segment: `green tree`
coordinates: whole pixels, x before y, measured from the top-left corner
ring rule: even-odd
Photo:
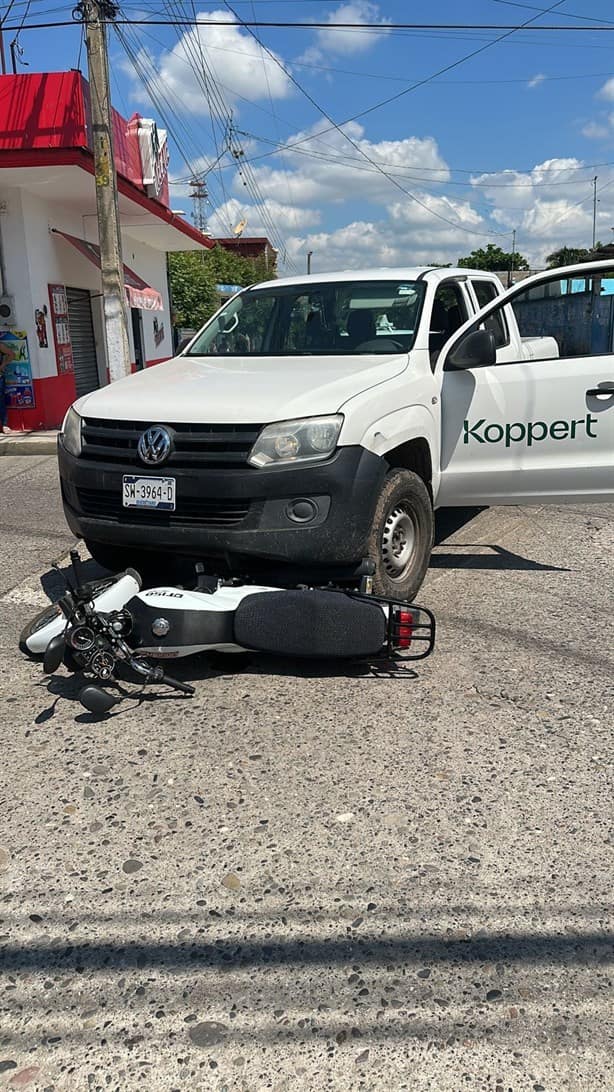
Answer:
[[[584,248],[577,248],[564,246],[548,255],[546,259],[548,269],[592,260],[595,252],[603,249],[603,244],[597,240],[594,249]]]
[[[459,259],[458,263],[459,267],[499,272],[511,269],[518,270],[529,270],[529,265],[526,259],[518,252],[512,253],[504,252],[500,247],[489,243],[486,248],[479,248],[471,252],[468,256]]]
[[[220,284],[247,285],[274,278],[277,273],[270,266],[267,270],[264,255],[252,261],[218,245],[207,251],[172,253],[168,255],[168,267],[173,306],[173,321],[175,325],[197,329],[204,324],[219,307],[220,299],[216,286]]]

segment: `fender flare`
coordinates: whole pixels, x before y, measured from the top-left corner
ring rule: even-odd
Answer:
[[[440,478],[438,431],[438,424],[425,406],[413,405],[398,409],[374,421],[365,432],[360,440],[361,446],[381,457],[385,457],[387,453],[405,443],[418,439],[425,440],[429,447],[431,459],[433,495],[436,499]]]

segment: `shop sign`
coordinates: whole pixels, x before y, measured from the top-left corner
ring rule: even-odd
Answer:
[[[58,374],[63,374],[74,371],[74,365],[71,341],[66,290],[64,285],[48,284],[50,304],[51,320],[55,346]]]
[[[3,359],[9,358],[9,363],[4,373],[5,379],[5,396],[7,408],[17,410],[31,409],[35,407],[35,400],[33,380],[26,333],[22,331],[12,331],[2,330],[0,334],[0,353]]]
[[[138,129],[138,136],[142,167],[143,183],[148,196],[159,199],[164,195],[168,177],[169,151],[166,131],[158,128],[154,120],[139,118]]]

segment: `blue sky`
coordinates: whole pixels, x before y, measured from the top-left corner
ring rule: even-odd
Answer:
[[[312,250],[314,270],[451,261],[490,241],[510,250],[512,228],[517,229],[517,247],[536,266],[559,245],[590,245],[592,233],[592,177],[598,175],[597,237],[614,241],[614,33],[521,31],[493,44],[500,31],[394,31],[387,23],[405,22],[517,24],[538,15],[534,25],[608,23],[614,16],[610,0],[566,0],[544,16],[553,1],[433,0],[429,3],[376,0],[230,0],[239,19],[326,22],[326,29],[255,28],[264,51],[223,3],[146,0],[120,8],[125,18],[199,17],[199,28],[125,26],[110,36],[114,104],[122,113],[151,116],[170,130],[174,206],[192,214],[186,176],[217,164],[208,172],[210,229],[223,235],[245,219],[245,235],[267,233],[280,249],[286,271],[304,268],[307,250]],[[48,0],[32,0],[31,5],[15,2],[9,21],[13,25],[27,15],[19,40],[30,71],[86,65],[78,27],[39,31],[24,29],[32,21],[70,18],[71,7]],[[374,105],[426,78],[428,82],[387,105],[371,110]],[[379,24],[380,30],[345,31],[334,25],[343,22]],[[430,78],[439,70],[488,45],[481,53],[438,77]],[[225,26],[210,25],[207,19],[228,20]],[[343,129],[336,130],[318,108]]]

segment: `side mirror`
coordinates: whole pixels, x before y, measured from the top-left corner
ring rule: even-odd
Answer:
[[[487,366],[496,363],[496,340],[492,331],[485,329],[476,329],[466,334],[448,355],[445,365],[446,369],[454,369],[461,370]]]
[[[178,345],[174,355],[180,355],[187,347],[190,342],[191,342],[192,338],[191,336],[187,336],[182,338]]]

